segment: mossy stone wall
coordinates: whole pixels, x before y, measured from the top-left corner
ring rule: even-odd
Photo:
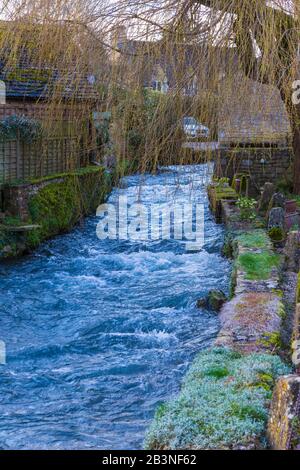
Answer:
[[[29,231],[14,232],[12,226],[8,232],[7,227],[0,227],[0,259],[18,255],[36,248],[43,241],[56,235],[70,231],[81,218],[94,213],[99,205],[104,201],[111,190],[112,184],[111,176],[102,168],[96,167],[88,167],[73,173],[68,173],[50,178],[43,179],[25,184],[8,187],[6,191],[6,205],[10,208],[14,218],[16,229],[23,225],[36,225],[40,227]]]
[[[215,167],[215,176],[219,178],[223,177],[227,177],[232,180],[237,173],[242,174],[249,175],[251,192],[259,194],[261,187],[267,182],[276,183],[281,180],[285,180],[293,162],[293,154],[291,148],[261,148],[248,148],[220,149],[217,164]]]

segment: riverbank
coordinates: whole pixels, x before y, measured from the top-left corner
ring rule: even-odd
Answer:
[[[106,198],[110,193],[113,183],[111,175],[102,167],[90,166],[74,172],[66,173],[27,182],[7,185],[3,190],[4,198],[5,215],[0,222],[0,260],[21,256],[37,248],[42,242],[60,234],[69,232],[78,222],[88,215],[95,213],[96,209]]]
[[[209,191],[212,209],[216,215],[226,226],[228,233],[228,240],[224,251],[233,257],[232,297],[223,307],[220,314],[221,328],[214,347],[199,354],[183,382],[182,389],[178,397],[160,407],[146,437],[145,445],[147,449],[239,449],[290,448],[298,443],[292,428],[296,427],[299,380],[296,376],[285,376],[292,371],[290,349],[293,335],[287,333],[294,321],[292,314],[285,309],[288,287],[281,275],[283,264],[287,261],[282,254],[274,249],[266,231],[261,228],[259,219],[250,224],[241,222],[234,202],[237,198],[230,188],[230,194],[220,195],[213,190]],[[286,278],[291,279],[286,272]],[[293,442],[289,436],[294,436]]]

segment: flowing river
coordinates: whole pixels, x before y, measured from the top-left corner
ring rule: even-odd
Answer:
[[[194,253],[187,252],[183,241],[172,240],[140,242],[108,240],[100,241],[96,236],[97,217],[91,217],[80,227],[45,244],[34,254],[17,261],[0,265],[0,339],[6,343],[8,364],[0,366],[0,449],[142,449],[146,430],[153,417],[156,407],[179,390],[181,380],[196,353],[211,344],[219,329],[217,314],[196,308],[196,301],[214,287],[227,292],[230,266],[220,253],[224,233],[221,226],[216,225],[208,207],[206,188],[212,168],[205,165],[180,168],[175,166],[156,176],[136,176],[125,178],[121,188],[112,192],[109,202],[114,202],[119,195],[127,195],[129,204],[138,200],[146,204],[196,201],[205,204],[205,246],[201,251]]]

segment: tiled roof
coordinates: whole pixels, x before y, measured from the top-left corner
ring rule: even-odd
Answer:
[[[53,95],[63,99],[88,100],[95,100],[99,98],[96,80],[88,71],[88,66],[86,63],[83,71],[78,70],[78,65],[69,65],[67,70],[63,71],[54,65],[46,62],[42,63],[38,51],[29,41],[27,46],[26,40],[18,49],[18,57],[15,64],[11,65],[9,58],[15,54],[14,49],[12,55],[10,42],[14,36],[15,31],[19,31],[26,38],[31,38],[32,30],[32,23],[27,24],[26,19],[22,22],[10,22],[0,21],[0,31],[9,31],[8,38],[2,45],[0,52],[0,80],[4,81],[6,85],[6,93],[8,98],[43,99],[50,99]],[[34,25],[37,31],[43,26],[40,25]]]
[[[85,100],[97,100],[99,97],[95,77],[91,75],[82,75],[76,72],[72,73],[62,74],[55,70],[47,69],[40,70],[37,68],[31,68],[13,67],[7,68],[0,62],[0,80],[4,81],[6,85],[6,94],[7,98],[24,99],[48,99],[54,96],[64,99]]]

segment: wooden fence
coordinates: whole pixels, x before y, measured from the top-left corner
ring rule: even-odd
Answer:
[[[51,138],[38,140],[29,144],[18,140],[11,140],[0,142],[0,186],[6,183],[18,180],[23,181],[34,178],[43,177],[50,175],[74,170],[82,166],[82,155],[79,140],[74,137],[63,138]]]

